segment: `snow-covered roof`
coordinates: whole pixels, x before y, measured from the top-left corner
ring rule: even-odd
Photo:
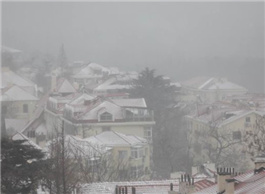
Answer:
[[[12,53],[13,54],[19,53],[23,52],[20,50],[8,47],[2,45],[1,48],[1,52],[4,53]]]
[[[147,106],[144,98],[138,98],[134,99],[112,99],[111,101],[119,106],[124,107],[128,107],[143,108],[147,108]]]
[[[98,119],[98,115],[104,113],[104,112],[108,112],[108,113],[112,114],[115,119],[122,119],[123,117],[122,111],[120,106],[117,105],[108,101],[105,101],[97,105],[92,109],[82,115],[81,115],[80,119],[85,120],[93,120]]]
[[[170,189],[170,184],[173,183],[174,189],[174,191],[178,191],[179,185],[178,180],[156,180],[158,181],[152,180],[154,181],[141,181],[121,182],[100,182],[96,183],[84,184],[81,189],[81,193],[84,194],[113,194],[115,191],[116,186],[127,186],[130,194],[131,192],[131,187],[135,187],[136,189],[136,194],[167,194]]]
[[[12,138],[12,140],[27,140],[22,144],[29,145],[30,145],[37,149],[41,150],[42,148],[36,144],[27,137],[21,133],[19,132],[17,132]]]
[[[206,77],[205,77],[195,77],[191,79],[183,82],[181,84],[186,87],[199,90],[225,90],[240,91],[247,92],[247,89],[237,84],[233,83],[229,81],[225,78]]]
[[[206,89],[211,90],[217,90],[215,89],[224,90],[242,90],[247,91],[244,87],[240,86],[237,84],[227,81],[225,82],[218,82],[211,85]]]
[[[171,86],[174,86],[179,88],[180,86],[181,88],[181,84],[178,82],[173,82],[175,83],[170,83]]]
[[[213,126],[214,124],[214,127],[221,127],[228,124],[233,122],[241,118],[251,114],[263,115],[265,113],[253,110],[243,109],[239,109],[235,107],[231,107],[229,108],[218,108],[209,110],[209,112],[204,112],[204,113],[199,115],[199,116],[194,113],[193,115],[189,115],[185,116],[188,118],[192,118],[204,123],[208,124],[212,123]],[[226,115],[230,115],[227,117],[226,119]]]
[[[86,140],[89,142],[93,143],[110,147],[119,146],[131,146],[147,144],[147,140],[143,138],[137,136],[131,135],[127,135],[119,133],[112,131],[107,131],[99,134],[85,139]]]
[[[59,80],[56,88],[55,91],[61,93],[73,93],[77,92],[74,86],[66,79],[62,79],[60,80]]]
[[[110,70],[98,64],[94,63],[89,63],[88,65],[83,68],[77,73],[74,75],[72,76],[75,78],[94,78],[98,77],[98,78],[102,77],[102,72],[110,73],[109,72]],[[95,71],[100,71],[99,73],[95,73]]]
[[[108,90],[123,89],[130,89],[131,87],[132,86],[127,83],[124,84],[124,82],[128,82],[128,81],[133,79],[131,78],[127,75],[122,75],[124,76],[119,75],[118,76],[112,77],[106,80],[95,88],[94,87],[94,91],[104,91]]]
[[[129,89],[132,87],[129,85],[114,84],[110,85],[100,85],[93,90],[97,92],[98,91],[116,90]]]
[[[81,193],[84,194],[113,194],[115,191],[116,186],[121,187],[125,187],[125,185],[128,189],[128,193],[132,193],[131,192],[133,186],[136,190],[136,194],[168,194],[168,193],[170,189],[170,185],[172,182],[173,186],[173,191],[179,191],[179,180],[177,179],[173,179],[169,180],[156,180],[142,181],[120,182],[100,182],[96,183],[84,184],[81,189]],[[195,191],[198,191],[214,184],[214,183],[208,180],[204,179],[202,180],[195,180]]]
[[[120,72],[118,68],[116,67],[110,67],[109,70],[110,70],[110,74],[119,74]]]
[[[211,77],[207,77],[201,76],[203,77],[195,77],[185,81],[183,81],[180,83],[184,86],[193,88],[197,89],[207,82],[208,81],[212,79]]]
[[[96,98],[96,97],[93,96],[85,93],[84,93],[79,96],[73,99],[69,104],[71,105],[75,105],[84,104],[84,101],[92,100]]]
[[[96,63],[91,63],[88,65],[91,69],[100,71],[104,72],[108,72],[109,74],[110,70],[109,69],[103,66]]]
[[[12,86],[4,91],[0,97],[0,101],[36,101],[39,99],[34,96],[26,91],[15,85]]]
[[[117,75],[121,74],[121,73],[117,67],[105,67],[96,63],[92,63],[94,62],[90,63],[83,68],[77,73],[74,75],[72,76],[75,78],[103,78],[103,74],[113,75]]]
[[[12,71],[8,70],[5,70],[1,69],[1,74],[2,78],[0,79],[1,83],[1,88],[7,87],[11,85],[16,85],[26,87],[35,87],[35,83],[34,83],[31,81],[18,75]]]
[[[234,194],[238,194],[257,193],[265,193],[265,183],[264,185],[265,179],[265,171],[260,172],[255,174],[253,170],[250,171],[245,173],[234,177],[232,178],[235,179],[235,187]],[[219,185],[215,184],[211,186],[201,190],[197,192],[194,193],[196,194],[214,194],[218,193],[218,186]]]
[[[65,147],[69,150],[69,154],[71,155],[79,154],[80,156],[84,156],[91,159],[97,157],[95,158],[102,156],[102,154],[104,154],[110,149],[105,146],[99,145],[101,144],[96,144],[85,139],[80,138],[76,136],[68,135],[67,135],[64,137],[65,141]],[[50,141],[47,142],[45,148],[44,148],[47,152],[50,148],[50,145],[54,142],[55,142],[62,139],[61,138],[60,136],[58,140],[54,139]]]

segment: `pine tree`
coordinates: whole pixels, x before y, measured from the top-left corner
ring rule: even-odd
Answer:
[[[25,140],[16,140],[14,141],[10,139],[3,137],[1,140],[1,191],[4,193],[18,193],[27,194],[35,190],[38,184],[38,182],[41,178],[41,173],[43,163],[42,159],[44,158],[44,153],[30,145],[24,144]]]

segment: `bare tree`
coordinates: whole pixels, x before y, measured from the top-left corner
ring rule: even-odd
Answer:
[[[246,131],[246,133],[244,137],[245,149],[245,151],[253,157],[257,155],[262,154],[265,152],[265,116],[256,114],[256,122],[254,128],[254,130],[248,131]]]
[[[57,131],[56,135],[49,143],[47,151],[49,159],[46,166],[45,178],[43,180],[43,185],[52,193],[60,194],[61,193],[67,194],[77,189],[78,191],[80,184],[87,183],[103,181],[127,181],[133,178],[131,175],[129,161],[128,159],[118,159],[113,157],[109,149],[103,146],[90,143],[69,135],[65,136],[63,128],[62,131],[56,130]]]
[[[50,193],[54,193],[59,194],[63,193],[65,194],[70,193],[77,187],[81,180],[78,173],[78,163],[73,160],[73,156],[71,152],[65,145],[65,137],[64,130],[62,130],[61,133],[56,133],[56,135],[49,143],[47,147],[48,162],[46,166],[46,172],[44,172],[43,184],[49,189]]]
[[[193,152],[194,152],[200,155],[206,155],[206,158],[201,158],[199,162],[203,163],[209,160],[217,165],[215,166],[236,166],[239,170],[243,168],[244,165],[240,165],[246,160],[245,154],[242,154],[243,143],[240,135],[237,137],[233,137],[233,133],[229,130],[218,126],[217,122],[210,122],[208,127],[199,130],[195,130],[193,134],[197,137],[192,141]]]

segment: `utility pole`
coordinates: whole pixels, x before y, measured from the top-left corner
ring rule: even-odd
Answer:
[[[64,120],[62,120],[62,175],[63,189],[63,193],[66,194],[66,187],[65,172],[65,141],[64,126]]]

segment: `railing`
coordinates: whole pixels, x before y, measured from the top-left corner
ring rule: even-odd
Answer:
[[[131,117],[125,117],[125,121],[129,122],[132,121],[153,121],[153,118],[150,116],[135,116]]]

